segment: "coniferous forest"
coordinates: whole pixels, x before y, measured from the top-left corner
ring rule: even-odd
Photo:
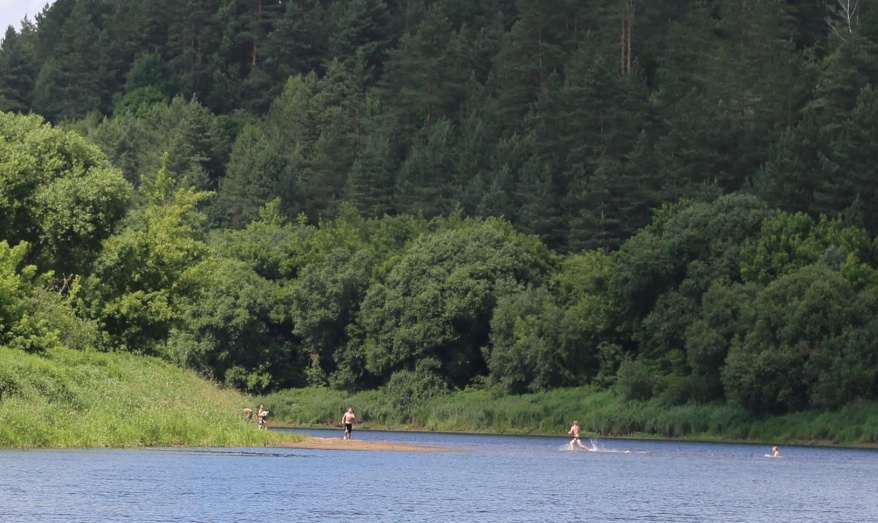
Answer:
[[[427,397],[472,387],[512,394],[586,385],[613,390],[627,400],[656,399],[664,404],[731,403],[758,415],[832,410],[878,398],[878,4],[847,0],[58,0],[17,31],[9,27],[0,45],[0,345],[37,354],[62,346],[158,356],[250,394],[311,386]]]

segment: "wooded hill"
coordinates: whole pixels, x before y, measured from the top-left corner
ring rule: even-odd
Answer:
[[[379,387],[415,395],[467,387],[490,387],[510,393],[594,383],[635,399],[659,397],[671,404],[731,400],[759,413],[837,407],[878,397],[878,310],[876,171],[878,152],[878,8],[857,1],[469,0],[193,0],[57,0],[18,32],[7,29],[0,53],[0,210],[0,343],[36,353],[54,344],[156,354],[246,391],[259,392],[309,384],[357,390]]]

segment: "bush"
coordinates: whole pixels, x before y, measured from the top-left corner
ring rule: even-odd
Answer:
[[[620,365],[615,386],[615,389],[624,400],[636,400],[640,401],[648,399],[652,397],[657,384],[654,370],[639,360],[626,360]]]

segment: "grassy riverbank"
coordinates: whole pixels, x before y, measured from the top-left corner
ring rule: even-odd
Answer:
[[[190,373],[155,359],[125,354],[113,354],[67,350],[55,350],[43,355],[33,355],[0,347],[0,442],[0,447],[34,448],[39,447],[129,447],[152,446],[260,446],[302,438],[257,430],[253,422],[246,423],[240,415],[247,399],[235,392],[220,389]]]
[[[623,402],[610,392],[579,388],[516,396],[495,397],[485,391],[458,392],[414,404],[398,401],[373,391],[351,395],[326,389],[308,389],[287,391],[262,398],[275,417],[274,422],[298,426],[339,426],[342,413],[347,406],[353,406],[362,421],[361,427],[437,431],[482,432],[516,434],[565,434],[572,420],[579,420],[588,435],[608,437],[633,437],[796,444],[824,444],[854,446],[874,446],[878,441],[878,405],[871,404],[854,407],[831,413],[801,413],[769,418],[754,418],[741,409],[727,405],[705,405],[663,406],[656,402]]]
[[[218,389],[215,385],[156,359],[131,355],[59,350],[38,356],[0,348],[0,447],[34,448],[39,447],[238,446],[263,446],[302,439],[295,435],[256,430],[255,425],[241,420],[241,409],[264,401],[272,413],[272,423],[299,426],[338,426],[346,406],[353,406],[362,421],[360,427],[434,431],[564,435],[572,419],[580,420],[588,436],[665,438],[795,444],[832,444],[854,446],[878,445],[878,405],[866,404],[831,413],[802,413],[770,418],[754,418],[741,409],[726,405],[663,406],[656,402],[625,403],[610,392],[583,388],[517,396],[496,397],[485,391],[458,392],[418,402],[370,391],[352,395],[327,389],[292,390],[250,400],[233,391]]]

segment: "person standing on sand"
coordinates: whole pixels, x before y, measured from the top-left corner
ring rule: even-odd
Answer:
[[[345,440],[352,440],[352,431],[353,423],[356,422],[356,417],[351,406],[343,416],[342,422],[345,428],[343,438]]]
[[[580,435],[581,429],[578,421],[574,420],[572,425],[568,433],[573,435],[573,439],[569,443],[570,450],[574,450],[574,442],[581,448],[587,451],[591,450],[583,444],[580,439]]]
[[[258,428],[261,429],[267,429],[267,418],[269,411],[265,409],[264,403],[260,405],[257,412]]]

